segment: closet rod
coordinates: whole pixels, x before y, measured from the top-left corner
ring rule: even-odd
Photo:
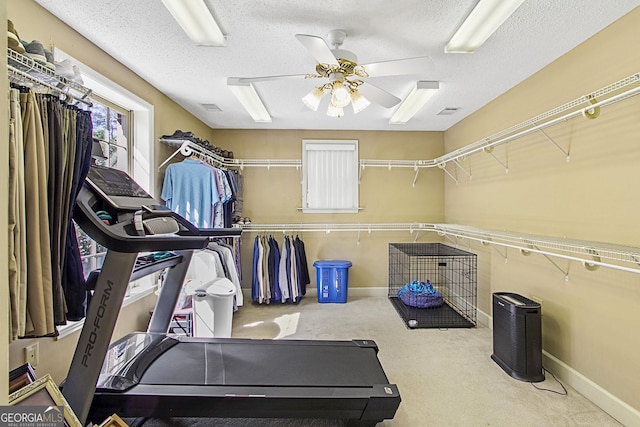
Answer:
[[[160,141],[169,145],[181,144],[158,168],[158,171],[179,153],[186,157],[191,155],[195,152],[208,158],[223,167],[230,168],[238,168],[242,169],[246,166],[267,167],[265,168],[276,167],[294,167],[299,168],[302,161],[293,159],[275,159],[271,160],[249,159],[229,159],[218,155],[214,153],[194,142],[189,140],[174,140],[160,139]]]
[[[16,68],[11,65],[7,65],[8,71],[14,75],[18,75],[20,80],[13,82],[17,84],[21,84],[24,81],[21,79],[25,79],[34,84],[45,87],[53,92],[57,95],[66,97],[71,98],[88,106],[88,107],[92,107],[92,103],[87,99],[76,96],[65,91],[23,71]],[[13,80],[10,75],[10,80]]]
[[[433,232],[442,237],[446,236],[478,242],[485,245],[517,249],[526,253],[534,253],[582,263],[586,269],[592,271],[594,266],[600,266],[633,273],[640,274],[640,248],[599,242],[531,235],[502,231],[489,230],[454,224],[434,224],[413,222],[415,223],[339,223],[311,224],[307,223],[269,224],[250,224],[241,226],[243,232],[319,232],[329,234],[333,232],[357,232],[359,237],[362,232],[386,231]],[[505,259],[507,254],[499,254]]]
[[[556,118],[534,126],[512,135],[489,142],[493,136],[469,145],[463,148],[434,159],[435,163],[438,165],[466,157],[466,156],[490,149],[495,146],[504,144],[532,133],[580,115],[587,114],[589,110],[612,104],[636,95],[640,93],[640,86],[639,86],[604,100],[593,103],[589,106],[566,114]]]
[[[468,145],[452,151],[434,159],[422,160],[360,160],[360,168],[375,167],[430,168],[436,166],[442,167],[446,163],[464,158],[469,155],[488,150],[492,147],[509,142],[558,123],[583,114],[589,118],[595,118],[593,115],[589,116],[589,111],[599,108],[636,95],[640,92],[640,87],[631,88],[624,92],[599,101],[599,98],[640,82],[640,73],[636,73],[628,77],[557,107],[551,110]],[[555,119],[550,118],[574,108],[578,109]],[[524,128],[529,129],[513,134]]]
[[[636,95],[640,92],[639,85],[626,91],[602,100],[597,99],[630,86],[637,85],[640,81],[640,72],[635,74],[604,87],[497,133],[433,159],[417,160],[394,160],[360,159],[359,164],[361,169],[368,167],[409,168],[416,170],[423,168],[442,167],[449,162],[461,159],[469,155],[488,150],[495,146],[509,142],[558,123],[583,114],[589,118],[596,118],[588,112]],[[295,159],[225,159],[210,152],[206,154],[216,157],[219,162],[225,166],[242,168],[247,167],[301,167],[301,160]],[[576,110],[555,118],[550,118],[572,109]],[[160,167],[161,167],[177,154],[177,152],[171,155]],[[197,145],[186,141],[189,145]]]
[[[598,101],[599,98],[629,86],[635,85],[640,82],[640,73],[635,73],[630,76],[576,99],[502,131],[436,158],[433,160],[437,165],[465,157],[524,136],[530,133],[583,114],[588,117],[590,111],[636,95],[640,92],[640,87],[631,88],[620,94]],[[555,119],[549,119],[573,108],[578,109]],[[525,128],[529,128],[521,132],[514,134],[513,133]]]
[[[335,223],[331,224],[309,223],[290,223],[288,224],[248,224],[242,225],[243,231],[256,232],[321,232],[330,233],[334,231],[339,232],[362,232],[385,231],[435,231],[433,224],[415,223]]]

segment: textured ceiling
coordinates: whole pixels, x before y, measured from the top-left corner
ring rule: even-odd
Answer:
[[[427,130],[445,130],[593,35],[640,4],[640,0],[526,0],[476,53],[465,55],[443,53],[446,42],[475,4],[477,0],[367,0],[327,0],[321,1],[295,0],[205,0],[228,38],[226,47],[201,47],[193,45],[159,0],[35,0],[42,6],[213,128],[256,129]],[[394,110],[373,104],[355,116],[350,108],[345,108],[345,116],[338,119],[326,116],[326,98],[316,113],[308,109],[299,100],[319,82],[315,80],[258,82],[254,84],[273,119],[272,123],[255,123],[226,86],[226,78],[313,73],[316,61],[296,38],[294,34],[308,34],[324,37],[333,29],[344,29],[348,35],[342,48],[354,52],[361,63],[366,63],[428,55],[433,59],[433,66],[422,74],[372,78],[367,81],[404,99],[418,80],[440,80],[440,90],[416,116],[405,125],[389,125],[388,121]],[[447,107],[460,108],[453,116],[438,116],[438,112]],[[216,104],[222,111],[207,111],[202,104]]]

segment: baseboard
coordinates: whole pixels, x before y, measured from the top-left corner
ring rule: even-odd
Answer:
[[[577,391],[602,409],[625,426],[640,426],[640,411],[634,408],[577,371],[572,368],[543,349],[543,363],[546,369],[552,372]]]
[[[347,291],[349,296],[354,297],[384,297],[388,296],[388,289],[385,287],[348,287]],[[310,298],[317,298],[317,288],[314,286],[307,286],[305,297]],[[251,302],[251,289],[242,288],[243,295],[246,302]]]
[[[625,426],[640,426],[640,411],[634,408],[574,369],[548,352],[543,349],[543,366],[555,375],[565,383],[570,386]],[[492,317],[478,309],[477,313],[478,321],[491,329],[493,324]]]
[[[388,289],[385,287],[348,287],[347,290],[348,297],[386,297],[388,294]],[[307,286],[306,296],[317,297],[317,287]]]
[[[485,313],[479,309],[477,309],[477,322],[488,328],[492,329],[492,317]]]

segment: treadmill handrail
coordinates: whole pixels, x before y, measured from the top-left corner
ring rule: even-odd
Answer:
[[[98,198],[92,190],[84,184],[76,200],[76,206],[74,210],[74,219],[80,228],[96,241],[108,249],[124,253],[135,253],[151,251],[164,251],[194,249],[204,249],[212,238],[240,236],[242,229],[228,228],[199,230],[178,214],[171,212],[170,216],[176,220],[181,226],[181,231],[174,235],[148,235],[140,236],[132,233],[133,226],[127,216],[133,217],[133,213],[129,212],[122,213],[122,218],[118,223],[110,225],[106,224],[98,216],[94,210],[94,206],[98,204]]]

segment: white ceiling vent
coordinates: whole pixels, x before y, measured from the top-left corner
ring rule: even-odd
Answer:
[[[203,107],[208,111],[218,112],[222,112],[222,109],[216,104],[202,104]]]
[[[458,107],[447,107],[440,111],[437,115],[452,115],[456,113],[456,112],[461,109]]]

